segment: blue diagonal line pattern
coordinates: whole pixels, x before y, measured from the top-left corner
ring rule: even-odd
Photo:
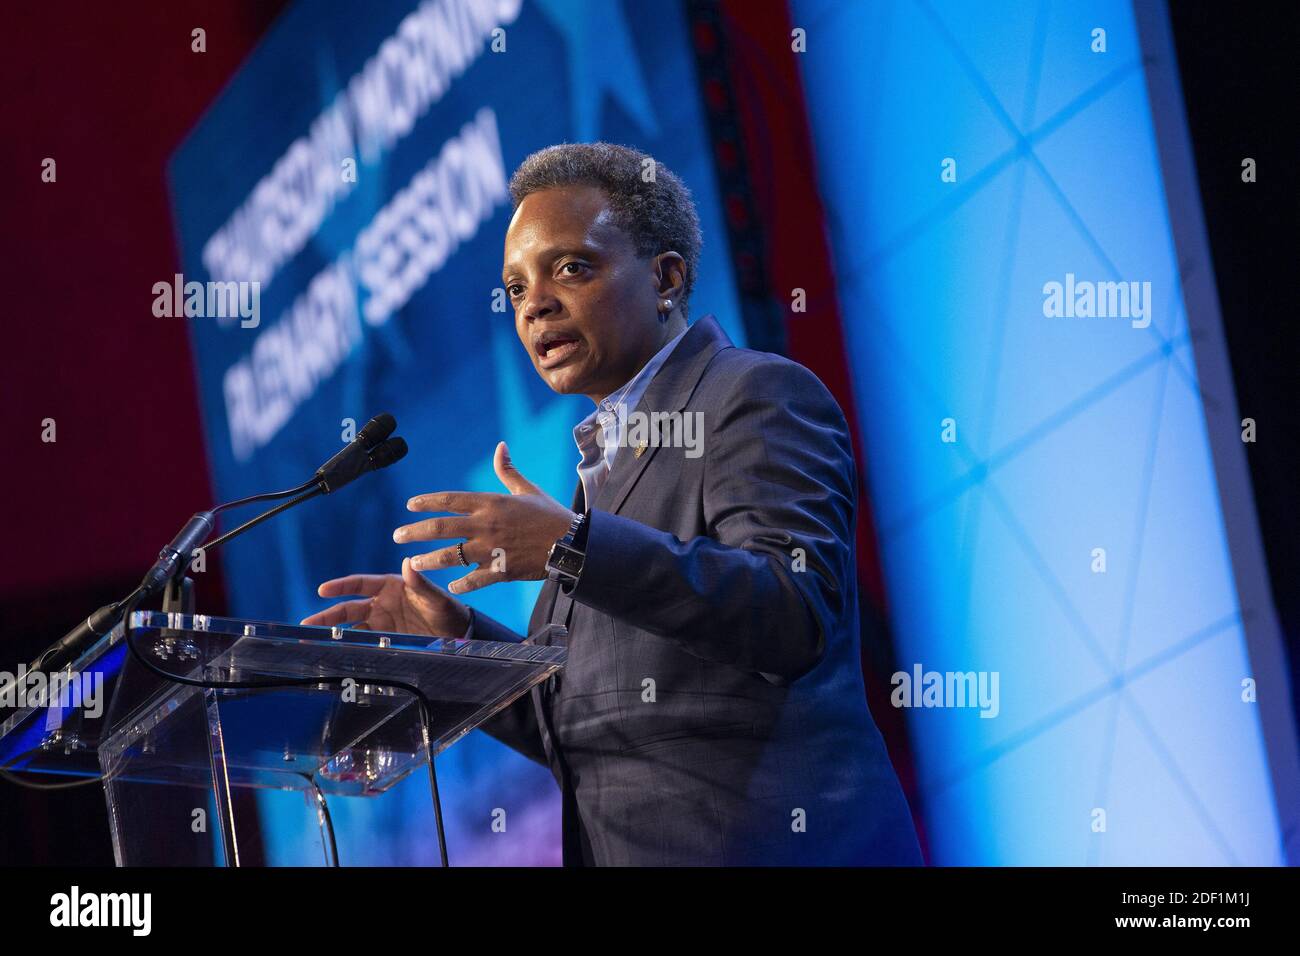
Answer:
[[[984,754],[957,774],[923,782],[924,791],[934,791],[978,770],[1091,705],[1109,697],[1113,702],[1098,785],[1098,805],[1105,804],[1115,743],[1118,708],[1124,706],[1224,857],[1234,863],[1237,856],[1140,706],[1123,689],[1134,674],[1123,674],[1143,556],[1143,544],[1168,373],[1172,365],[1187,386],[1200,395],[1195,378],[1181,363],[1177,349],[1188,341],[1186,331],[1174,335],[1182,302],[1166,304],[1170,314],[1169,337],[1153,321],[1147,329],[1159,346],[991,454],[986,446],[997,394],[1010,265],[1015,253],[1014,235],[1023,196],[1024,168],[1028,163],[1111,280],[1120,282],[1121,272],[1034,149],[1035,141],[1053,133],[1133,72],[1139,63],[1126,63],[1031,133],[1025,134],[1021,127],[1031,125],[1039,71],[1045,7],[1040,5],[1035,25],[1034,58],[1024,120],[1018,125],[999,101],[992,88],[928,2],[914,0],[1015,145],[967,181],[964,187],[903,229],[892,241],[871,254],[853,270],[867,273],[948,218],[1019,159],[1011,201],[991,353],[988,360],[975,453],[960,444],[956,449],[969,466],[967,473],[930,500],[880,530],[882,542],[906,530],[913,523],[971,489],[978,489],[965,539],[968,546],[977,537],[979,506],[987,499],[1094,661],[1108,679],[1101,685]],[[1136,515],[1133,554],[1124,599],[1119,648],[1112,661],[992,479],[992,473],[1152,366],[1158,370]],[[920,376],[910,379],[933,400],[939,393]],[[1230,618],[1206,629],[1203,640],[1229,625]],[[1089,862],[1096,862],[1098,843],[1089,845]],[[1163,664],[1178,659],[1175,655],[1161,658]]]

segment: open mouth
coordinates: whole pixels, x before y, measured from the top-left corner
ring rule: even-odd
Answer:
[[[547,331],[538,336],[534,341],[534,347],[540,368],[550,369],[562,364],[574,355],[580,349],[580,341],[576,335],[560,331]]]

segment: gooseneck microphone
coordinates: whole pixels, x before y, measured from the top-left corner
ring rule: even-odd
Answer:
[[[210,510],[196,513],[164,548],[135,591],[125,599],[100,608],[49,647],[27,668],[28,672],[58,670],[75,660],[86,648],[110,632],[119,621],[128,604],[133,607],[162,593],[173,580],[181,576],[197,548],[213,549],[282,512],[313,497],[334,492],[367,473],[385,468],[401,460],[408,452],[407,442],[399,437],[389,437],[396,428],[395,417],[383,412],[369,421],[349,444],[318,469],[311,479],[298,487],[282,491],[255,495],[220,505]],[[286,498],[290,499],[206,544],[215,524],[215,515],[221,511],[247,504]]]
[[[40,655],[27,672],[62,668],[76,659],[84,650],[124,620],[123,635],[129,652],[143,667],[174,683],[210,688],[233,689],[314,685],[323,682],[338,684],[350,678],[325,675],[309,678],[282,678],[270,681],[203,681],[167,672],[146,658],[133,639],[130,615],[145,600],[167,590],[162,606],[167,610],[178,580],[182,579],[191,556],[197,548],[213,549],[283,511],[311,498],[335,492],[366,473],[391,466],[408,454],[408,445],[401,437],[390,437],[397,426],[392,415],[384,413],[371,420],[350,444],[319,468],[308,482],[289,490],[251,496],[194,515],[163,550],[138,587],[123,600],[101,608]],[[418,685],[388,679],[382,683],[411,693],[420,711],[425,748],[430,750],[428,764],[441,864],[449,866],[439,793],[428,731],[431,720],[431,702]],[[213,527],[216,512],[241,505],[285,498],[289,499],[212,541],[205,542]],[[6,769],[0,772],[7,779],[16,779]]]
[[[361,453],[354,450],[348,453],[353,457],[323,476],[318,472],[309,489],[278,506],[273,508],[209,543],[206,548],[215,548],[261,523],[304,501],[322,494],[330,494],[364,474],[389,466],[404,457],[408,450],[405,440],[398,436],[380,443],[368,452]]]
[[[215,512],[205,511],[195,514],[160,553],[156,562],[146,574],[140,586],[144,597],[153,596],[162,592],[180,568],[188,562],[196,549],[200,547],[210,534],[215,522]]]
[[[396,427],[395,419],[391,414],[381,413],[368,422],[348,445],[316,471],[316,480],[323,485],[325,494],[332,493],[372,468],[368,456],[393,433]]]

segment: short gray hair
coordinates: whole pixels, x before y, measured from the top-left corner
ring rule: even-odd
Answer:
[[[678,252],[685,261],[685,286],[680,304],[683,316],[687,316],[687,302],[694,285],[702,239],[698,215],[689,190],[677,175],[647,154],[633,148],[604,142],[554,145],[532,153],[518,167],[508,184],[515,210],[527,195],[547,189],[581,185],[599,187],[606,195],[616,223],[631,237],[640,256],[652,256],[668,251]],[[653,162],[654,176],[647,181],[643,173]]]

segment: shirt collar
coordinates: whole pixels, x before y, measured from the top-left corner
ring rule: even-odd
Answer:
[[[602,427],[606,420],[611,427],[620,422],[625,414],[633,410],[651,381],[667,360],[673,349],[690,328],[675,336],[656,353],[629,381],[604,398],[574,429],[574,438],[581,452],[593,443],[597,427]]]

